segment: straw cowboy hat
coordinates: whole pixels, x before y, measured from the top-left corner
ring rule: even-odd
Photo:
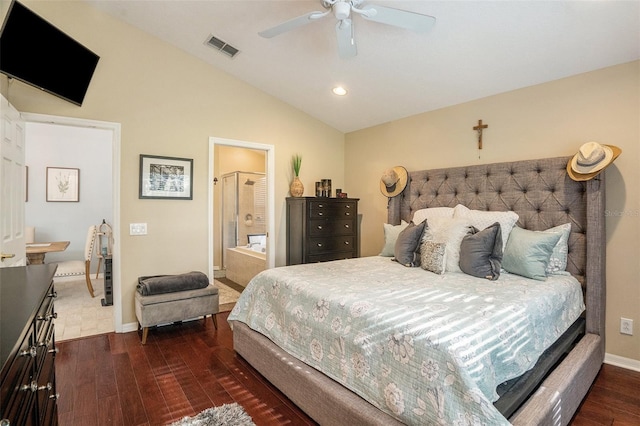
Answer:
[[[589,142],[582,145],[567,165],[567,171],[572,180],[579,181],[584,181],[592,179],[601,172],[615,160],[621,153],[621,149],[612,145],[605,145],[594,142]]]
[[[380,189],[383,195],[390,197],[394,197],[401,193],[406,187],[408,176],[407,170],[401,166],[395,166],[397,167],[390,168],[384,171],[380,183]]]

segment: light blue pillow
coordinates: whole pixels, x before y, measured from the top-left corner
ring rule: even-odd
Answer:
[[[399,234],[402,230],[408,226],[408,223],[402,220],[400,225],[383,224],[384,229],[384,233],[385,243],[383,249],[379,255],[387,257],[394,257],[395,244]]]
[[[568,241],[571,230],[571,223],[567,223],[540,232],[551,233],[560,233],[561,237],[555,246],[552,253],[546,270],[547,275],[556,274],[566,274],[567,261],[568,255]]]
[[[555,246],[561,237],[563,233],[539,232],[526,230],[518,227],[514,227],[509,236],[505,249],[502,262],[502,267],[508,272],[523,276],[537,280],[546,280],[547,275],[546,270],[552,253]]]

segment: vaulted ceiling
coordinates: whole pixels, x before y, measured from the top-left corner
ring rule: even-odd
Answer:
[[[269,39],[259,36],[258,32],[312,11],[325,11],[319,0],[279,1],[275,0],[151,1],[86,0],[112,15],[135,26],[280,99],[343,132],[349,132],[420,113],[512,90],[639,59],[640,55],[640,1],[397,1],[371,0],[362,4],[381,5],[436,17],[435,25],[428,32],[418,33],[352,16],[358,55],[344,60],[339,57],[336,39],[336,18],[330,14],[323,18]],[[232,59],[204,43],[212,35],[241,51]],[[330,91],[337,84],[349,90],[346,96],[338,97]]]

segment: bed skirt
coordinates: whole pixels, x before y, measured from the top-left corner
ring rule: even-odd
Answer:
[[[312,418],[323,426],[352,424],[365,425],[401,425],[401,423],[336,382],[288,354],[263,335],[252,330],[245,323],[233,321],[234,350]],[[599,335],[586,334],[566,357],[544,381],[538,389],[509,420],[514,425],[567,425],[583,399],[601,367],[604,357],[604,343]]]

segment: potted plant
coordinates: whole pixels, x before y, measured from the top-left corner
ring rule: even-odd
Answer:
[[[299,174],[302,160],[302,158],[299,154],[295,154],[292,159],[292,165],[294,173],[294,178],[290,186],[290,192],[292,197],[301,197],[304,192],[304,187],[302,183],[299,178]]]

